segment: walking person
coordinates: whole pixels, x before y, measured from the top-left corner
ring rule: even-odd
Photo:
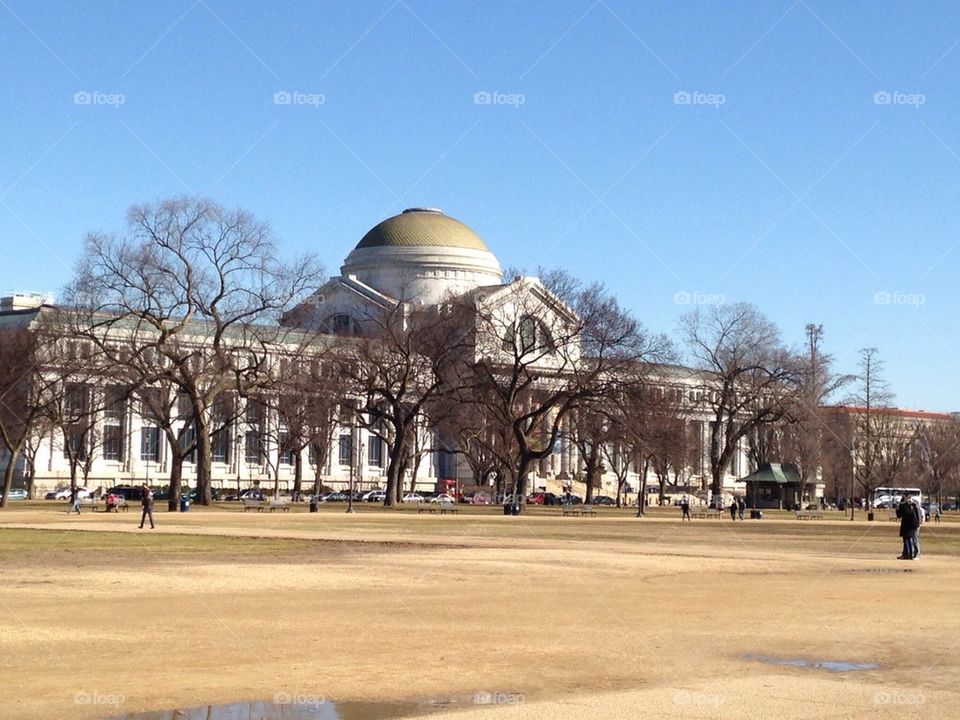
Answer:
[[[682,512],[682,516],[681,521],[691,521],[690,510],[689,505],[689,501],[685,496],[681,500],[680,505]]]
[[[151,530],[155,528],[153,516],[153,508],[154,500],[152,490],[146,485],[144,485],[142,491],[142,497],[141,501],[142,509],[142,514],[139,528],[143,530],[145,520],[149,517]]]
[[[742,497],[737,500],[739,520],[744,521],[744,515],[746,506],[745,501]]]
[[[941,507],[939,503],[936,503],[934,511],[934,515],[933,513],[935,523],[938,524],[941,522]]]
[[[738,508],[737,500],[735,498],[731,501],[730,510],[731,520],[736,521],[736,517]]]
[[[914,535],[915,531],[918,526],[918,517],[907,497],[903,495],[896,511],[896,516],[900,521],[899,535],[902,540],[902,554],[896,559],[905,560],[912,560],[914,557]]]

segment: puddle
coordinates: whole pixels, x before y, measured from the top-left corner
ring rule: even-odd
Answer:
[[[245,702],[217,705],[209,705],[167,710],[114,715],[110,720],[388,720],[426,714],[433,711],[455,707],[460,702],[456,699],[438,699],[419,703],[333,702],[318,699],[314,701],[281,703],[273,702]]]
[[[745,654],[742,659],[774,665],[808,669],[820,669],[832,672],[841,672],[860,671],[878,669],[881,665],[874,663],[856,663],[844,661],[819,661],[794,658],[786,658],[753,654]]]
[[[915,571],[911,568],[876,567],[878,568],[860,568],[848,570],[849,573],[859,574],[860,573],[910,573]]]

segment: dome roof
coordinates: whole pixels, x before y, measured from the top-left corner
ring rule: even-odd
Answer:
[[[358,249],[381,247],[435,247],[464,248],[489,252],[485,243],[475,232],[461,222],[444,214],[441,210],[430,208],[411,208],[381,222],[367,232],[356,247]]]

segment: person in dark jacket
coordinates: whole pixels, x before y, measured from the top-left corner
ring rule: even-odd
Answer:
[[[153,507],[154,501],[153,494],[149,486],[144,485],[142,489],[142,500],[141,498],[142,512],[141,521],[139,527],[143,529],[145,520],[149,518],[151,530],[155,528],[153,516]]]
[[[914,504],[909,502],[908,498],[904,496],[897,508],[896,512],[896,516],[900,521],[900,527],[899,534],[902,540],[902,552],[898,559],[905,560],[913,560],[915,555],[914,543],[915,533],[920,523],[915,508]]]
[[[686,497],[682,497],[680,504],[680,507],[682,512],[682,516],[681,520],[691,521],[691,518],[689,508],[689,501]]]
[[[737,500],[738,508],[738,512],[739,518],[742,522],[744,519],[744,515],[746,507],[745,501],[742,497]]]
[[[738,508],[738,504],[735,498],[731,502],[730,509],[730,513],[732,521],[736,521],[736,517]]]

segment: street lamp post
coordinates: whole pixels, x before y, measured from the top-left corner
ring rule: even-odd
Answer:
[[[350,445],[350,459],[349,482],[349,488],[347,513],[355,513],[353,506],[356,457],[356,424],[351,428]]]
[[[855,461],[856,452],[854,448],[850,448],[851,467],[850,482],[850,490],[849,499],[851,512],[849,520],[853,521],[855,512],[854,503],[854,493],[856,472]]]

